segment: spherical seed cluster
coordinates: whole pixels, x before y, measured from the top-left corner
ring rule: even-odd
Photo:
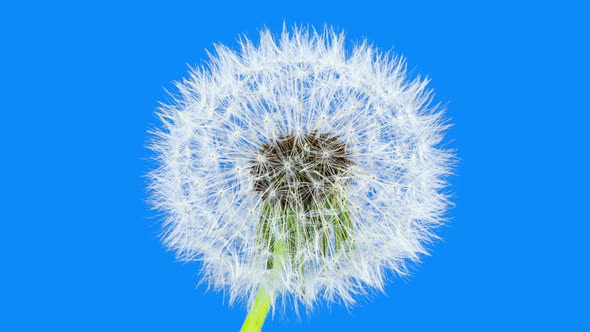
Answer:
[[[159,167],[150,174],[153,205],[166,214],[163,238],[167,246],[176,252],[182,260],[201,260],[203,280],[215,289],[226,291],[231,302],[237,299],[251,300],[261,286],[275,298],[292,299],[311,308],[318,299],[353,303],[355,296],[371,288],[382,289],[386,270],[402,275],[407,273],[407,261],[417,261],[426,251],[425,245],[435,237],[432,230],[442,223],[448,201],[442,191],[446,185],[444,178],[449,173],[452,154],[439,146],[445,127],[440,109],[430,105],[431,93],[426,88],[427,80],[406,80],[404,61],[379,52],[365,43],[346,51],[343,35],[327,31],[320,33],[295,29],[276,38],[268,31],[262,31],[257,45],[244,38],[238,52],[218,44],[207,68],[192,70],[189,78],[177,84],[180,93],[172,104],[161,107],[159,115],[163,123],[151,146],[156,153]]]

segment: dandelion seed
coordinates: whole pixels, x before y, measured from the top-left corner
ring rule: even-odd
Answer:
[[[409,261],[417,261],[426,251],[425,244],[436,237],[432,230],[440,225],[449,202],[443,192],[453,154],[439,146],[446,128],[440,107],[430,105],[432,96],[424,80],[406,78],[404,60],[379,52],[366,43],[345,52],[344,36],[327,30],[321,33],[296,28],[276,37],[266,30],[262,31],[258,46],[244,38],[238,52],[218,44],[208,67],[191,71],[190,78],[178,84],[180,94],[173,104],[162,107],[159,114],[164,129],[157,132],[151,147],[156,153],[159,167],[150,174],[153,206],[167,214],[162,241],[183,260],[201,260],[203,280],[217,290],[224,290],[230,301],[245,300],[250,308],[243,331],[259,331],[269,310],[280,300],[303,305],[310,310],[320,300],[350,304],[368,289],[383,289],[386,270],[404,276]]]

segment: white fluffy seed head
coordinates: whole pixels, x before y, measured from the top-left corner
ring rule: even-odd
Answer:
[[[244,38],[238,52],[218,44],[207,68],[191,70],[190,77],[177,85],[180,93],[171,105],[162,106],[159,113],[163,128],[155,133],[151,148],[155,151],[159,167],[150,174],[153,206],[165,213],[163,240],[183,260],[201,260],[203,280],[215,289],[227,291],[230,302],[241,299],[252,300],[259,287],[263,287],[275,298],[292,299],[311,308],[318,299],[353,303],[356,295],[370,289],[383,289],[385,272],[391,271],[400,275],[407,273],[407,262],[418,260],[426,251],[425,245],[435,237],[432,230],[442,223],[449,202],[443,191],[453,155],[440,147],[445,126],[439,107],[430,105],[432,94],[426,88],[427,80],[407,80],[403,59],[380,53],[365,42],[346,52],[343,35],[327,30],[321,33],[295,28],[277,37],[263,29],[258,45]]]

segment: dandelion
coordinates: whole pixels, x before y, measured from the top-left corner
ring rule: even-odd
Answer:
[[[276,36],[263,29],[258,44],[242,38],[238,52],[218,44],[206,67],[191,70],[190,77],[177,84],[179,94],[171,104],[162,106],[159,113],[163,128],[156,132],[151,147],[155,152],[159,167],[150,174],[153,206],[166,214],[162,241],[183,260],[202,262],[202,280],[216,290],[223,290],[231,302],[245,301],[250,309],[242,331],[260,331],[267,314],[280,301],[311,310],[318,301],[351,303],[371,289],[383,290],[385,273],[408,274],[408,264],[427,252],[426,244],[437,236],[432,231],[444,221],[444,213],[449,203],[444,191],[453,154],[439,146],[446,128],[440,107],[431,103],[432,95],[424,78],[407,79],[404,59],[377,51],[365,42],[346,52],[344,36],[326,28],[323,32],[296,28]]]

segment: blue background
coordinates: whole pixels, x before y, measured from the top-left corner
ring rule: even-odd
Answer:
[[[172,253],[166,252],[158,240],[159,220],[146,203],[144,174],[153,166],[145,146],[148,128],[157,123],[154,113],[159,101],[169,101],[165,89],[174,90],[172,81],[186,77],[187,65],[199,64],[215,41],[235,46],[240,32],[255,37],[258,29],[265,25],[278,33],[285,24],[331,24],[346,31],[350,41],[366,38],[383,50],[393,49],[407,57],[413,74],[430,75],[438,100],[448,104],[448,115],[455,125],[448,133],[450,145],[458,149],[461,160],[451,181],[456,205],[449,215],[452,219],[440,232],[443,238],[410,277],[389,282],[385,295],[374,294],[349,311],[341,307],[322,308],[303,320],[277,318],[267,321],[264,331],[367,331],[589,330],[589,218],[588,60],[589,10],[581,5],[562,0],[555,4],[496,2],[390,2],[386,4],[307,1],[221,4],[188,2],[146,3],[21,3],[16,6],[5,2],[0,5],[1,224],[0,331],[238,331],[246,312],[242,307],[228,307],[221,295],[196,286],[198,263],[177,263]]]

